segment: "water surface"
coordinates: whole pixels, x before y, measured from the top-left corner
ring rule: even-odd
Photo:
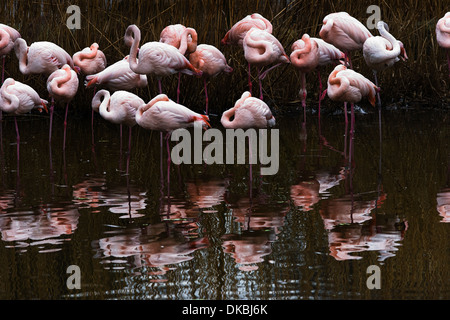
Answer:
[[[123,134],[123,143],[119,138],[119,127],[95,117],[93,147],[89,116],[69,114],[67,150],[62,151],[62,113],[56,117],[51,148],[48,143],[48,119],[46,115],[31,115],[18,118],[20,134],[20,163],[17,167],[17,148],[13,117],[4,117],[1,161],[0,210],[0,299],[398,299],[450,299],[448,240],[449,236],[450,178],[449,116],[442,111],[417,110],[383,111],[381,139],[381,149],[377,114],[357,115],[353,162],[350,167],[344,152],[349,149],[343,115],[322,116],[320,132],[316,115],[308,114],[304,129],[299,115],[277,117],[277,127],[280,131],[280,169],[276,176],[259,176],[259,165],[253,165],[253,185],[249,184],[249,165],[170,165],[170,189],[167,183],[166,149],[160,154],[159,134],[134,127],[129,173],[126,174],[127,146],[127,129]],[[366,285],[367,268],[373,264],[381,269],[381,290],[369,290]],[[66,283],[69,265],[78,265],[81,271],[81,289],[68,289]],[[219,119],[212,119],[213,126],[220,128]]]

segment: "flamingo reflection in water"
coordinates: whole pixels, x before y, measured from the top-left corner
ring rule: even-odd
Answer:
[[[70,236],[74,233],[77,228],[80,214],[77,208],[71,205],[64,206],[52,205],[46,206],[42,204],[38,211],[26,211],[10,212],[0,215],[0,231],[2,240],[11,243],[6,247],[25,248],[32,246],[38,246],[40,252],[49,252],[58,251],[62,249],[61,245],[66,241],[70,241]]]
[[[73,201],[80,209],[85,208],[90,208],[94,214],[100,212],[100,207],[107,207],[109,212],[117,214],[120,214],[119,218],[123,219],[143,217],[138,211],[146,209],[146,192],[141,191],[137,187],[128,184],[123,186],[108,187],[106,183],[106,179],[102,177],[92,177],[73,186]]]
[[[103,238],[98,241],[99,254],[106,259],[102,262],[108,265],[130,263],[137,268],[146,267],[157,268],[157,271],[149,272],[150,275],[163,275],[172,269],[171,265],[179,264],[186,261],[193,259],[192,255],[195,251],[205,248],[208,244],[207,238],[200,238],[193,240],[189,240],[183,237],[178,236],[175,230],[170,230],[174,232],[167,232],[167,223],[160,223],[142,227],[133,227],[119,231],[119,234]],[[120,264],[112,267],[115,268],[121,268]],[[173,229],[173,225],[168,227]]]
[[[237,225],[238,230],[234,232],[226,234],[222,236],[223,242],[222,246],[225,253],[229,253],[233,257],[241,271],[253,271],[258,269],[258,263],[264,262],[264,257],[268,255],[272,252],[272,244],[277,240],[277,236],[280,232],[285,222],[285,217],[289,207],[285,204],[270,205],[265,201],[260,199],[244,198],[230,204],[234,221]],[[260,203],[253,204],[254,199]]]
[[[408,226],[407,222],[396,216],[392,216],[384,213],[379,215],[376,211],[380,210],[387,196],[384,192],[380,192],[379,198],[372,200],[364,200],[360,196],[351,194],[335,199],[330,199],[322,203],[320,213],[324,223],[324,227],[327,231],[330,251],[330,255],[337,260],[358,260],[363,258],[357,255],[351,255],[354,253],[372,251],[379,251],[378,261],[383,261],[388,258],[394,256],[400,241],[402,241]]]

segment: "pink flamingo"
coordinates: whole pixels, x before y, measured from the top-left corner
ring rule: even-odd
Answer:
[[[63,150],[65,150],[66,135],[67,119],[69,102],[73,99],[76,94],[78,90],[79,82],[77,74],[70,66],[66,64],[62,68],[55,71],[50,75],[47,81],[47,89],[49,93],[52,98],[52,103],[50,113],[49,143],[51,143],[52,129],[52,124],[54,108],[54,100],[65,102],[66,104],[64,123],[64,129]]]
[[[260,92],[260,99],[263,99],[262,85],[261,81],[269,71],[283,63],[290,63],[289,57],[287,56],[281,43],[269,32],[255,28],[251,28],[247,33],[243,41],[244,53],[245,58],[250,65],[256,65],[258,69],[258,73]],[[275,63],[275,65],[271,67],[261,74],[261,70],[263,67]]]
[[[306,121],[306,97],[307,93],[306,88],[306,74],[316,69],[319,64],[319,50],[318,46],[316,42],[311,40],[310,36],[308,34],[304,34],[301,39],[294,42],[291,48],[292,52],[290,56],[291,63],[295,67],[300,71],[301,75],[301,81],[302,83],[300,91],[300,95],[302,99],[302,104],[304,112],[304,124]]]
[[[146,43],[139,48],[139,44],[141,37],[141,33],[139,29],[136,25],[130,25],[127,29],[124,38],[126,46],[131,46],[130,51],[129,63],[131,70],[139,74],[154,74],[158,77],[159,90],[160,94],[162,93],[161,82],[161,77],[171,75],[180,72],[192,75],[201,75],[201,71],[194,68],[184,55],[178,51],[175,47],[165,43],[159,42],[150,42]],[[137,59],[138,53],[139,49],[139,60]]]
[[[35,42],[28,46],[25,40],[19,37],[15,42],[14,49],[19,62],[19,68],[22,74],[42,74],[49,75],[60,68],[64,65],[67,64],[78,73],[79,71],[79,67],[75,66],[71,56],[63,49],[54,43],[45,41]]]
[[[439,46],[440,46],[446,50],[447,59],[449,70],[449,77],[450,75],[450,12],[447,12],[443,18],[439,19],[439,20],[436,25],[436,38]]]
[[[167,175],[168,179],[168,190],[169,188],[170,164],[171,160],[169,146],[169,138],[172,132],[177,129],[182,128],[192,127],[198,124],[204,127],[210,127],[208,116],[199,114],[182,105],[178,104],[171,100],[164,94],[159,94],[150,101],[149,103],[141,105],[136,112],[136,123],[141,127],[148,130],[160,131],[160,140],[161,156],[163,146],[162,133],[166,131],[166,143],[168,155],[167,161],[168,165]]]
[[[188,56],[192,53],[196,51],[198,39],[198,36],[196,30],[192,28],[187,28],[179,23],[174,25],[169,25],[163,29],[160,35],[160,42],[168,44],[173,46],[177,48],[183,55]],[[177,99],[177,104],[179,101],[180,92],[181,76],[181,71],[178,74]]]
[[[404,61],[408,58],[402,42],[397,40],[389,33],[389,29],[386,23],[380,20],[377,24],[377,28],[381,36],[370,37],[365,42],[363,46],[363,55],[367,65],[373,70],[376,87],[378,86],[377,73],[378,72],[392,66],[401,59]],[[379,107],[381,106],[381,102],[378,91],[377,95]]]
[[[132,127],[136,125],[136,120],[135,116],[138,108],[145,103],[141,98],[134,94],[126,91],[116,91],[111,95],[109,91],[105,90],[101,90],[97,92],[92,101],[92,109],[99,113],[106,120],[115,124],[125,125],[129,127],[128,155],[127,160],[127,175],[129,171],[129,163],[131,152],[131,143]]]
[[[323,25],[319,33],[320,37],[325,41],[332,44],[339,49],[344,52],[351,68],[352,68],[351,60],[349,55],[350,51],[362,49],[365,41],[372,35],[368,29],[359,21],[345,12],[339,12],[335,13],[332,13],[326,16],[323,21]]]
[[[247,32],[252,28],[257,28],[272,33],[272,25],[269,20],[268,20],[258,13],[253,13],[255,14],[248,15],[244,18],[233,25],[231,29],[227,32],[225,36],[220,42],[224,45],[237,45],[243,47],[243,41]],[[250,63],[248,63],[248,82],[250,94],[252,92],[251,69]]]
[[[86,80],[85,85],[87,88],[91,87],[95,85],[102,85],[109,89],[113,91],[122,90],[131,90],[137,88],[145,88],[148,84],[146,75],[136,73],[130,69],[129,56],[127,56],[121,60],[109,66],[102,71],[98,73],[86,76]]]
[[[83,74],[88,75],[99,73],[105,69],[107,65],[107,61],[105,56],[102,51],[98,49],[99,45],[97,43],[93,43],[90,47],[87,47],[73,55],[73,60],[75,65],[78,66]],[[92,143],[94,146],[94,133],[93,129],[94,115],[94,110],[92,110],[91,119]],[[96,88],[94,88],[94,96],[95,94]]]
[[[189,59],[190,63],[196,68],[202,71],[203,75],[204,89],[205,93],[206,107],[206,114],[208,114],[208,103],[207,82],[206,77],[214,77],[223,72],[227,73],[231,73],[233,70],[227,63],[226,59],[222,52],[214,46],[206,44],[202,44],[197,46],[197,50],[189,55]]]
[[[90,75],[98,73],[104,70],[107,65],[107,61],[105,56],[102,51],[98,49],[99,45],[97,43],[93,43],[90,47],[85,47],[82,51],[76,52],[73,56],[73,61],[75,66],[79,67],[82,73],[86,75]]]
[[[275,124],[275,119],[272,114],[270,109],[265,102],[257,98],[251,96],[251,92],[247,91],[242,94],[241,98],[236,101],[234,107],[224,112],[221,119],[222,126],[227,129],[235,129],[240,128],[244,129],[253,128],[262,128],[273,127]],[[234,116],[233,120],[229,119]]]
[[[350,158],[349,163],[351,163],[353,138],[354,132],[354,104],[360,102],[362,98],[367,97],[371,105],[375,107],[376,96],[376,92],[380,90],[376,85],[362,75],[351,69],[349,69],[344,65],[338,65],[329,76],[328,80],[327,93],[330,99],[334,101],[349,102],[351,103],[351,115],[350,144],[349,156]]]
[[[4,80],[4,74],[6,55],[8,55],[14,47],[14,44],[15,40],[21,37],[20,33],[18,31],[11,27],[3,24],[0,24],[0,55],[2,58],[2,84]]]
[[[241,98],[236,101],[234,107],[224,112],[221,119],[221,122],[224,128],[229,129],[235,129],[239,128],[244,129],[253,128],[258,129],[262,129],[275,126],[275,119],[270,109],[265,102],[260,99],[251,96],[251,92],[247,91],[242,94]],[[253,161],[252,156],[252,144],[251,137],[249,137],[249,152],[250,174],[250,178],[249,182],[250,188],[250,198],[252,198],[252,188],[253,182],[252,167]],[[230,120],[232,116],[235,119]]]
[[[19,150],[20,138],[16,116],[27,113],[34,109],[44,110],[47,111],[47,101],[40,98],[38,93],[34,89],[29,86],[11,78],[7,78],[4,82],[0,89],[0,110],[14,115],[15,126],[17,139],[17,166],[19,169]]]

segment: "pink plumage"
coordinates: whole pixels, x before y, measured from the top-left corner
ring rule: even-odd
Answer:
[[[95,74],[104,70],[107,65],[107,61],[105,56],[103,52],[99,50],[99,46],[97,43],[93,43],[90,47],[87,47],[73,55],[73,59],[75,66],[78,66],[83,74],[88,75]]]
[[[79,82],[78,77],[75,71],[71,69],[69,65],[65,64],[62,68],[55,71],[51,74],[47,80],[47,89],[51,97],[58,101],[68,102],[72,100],[76,94],[78,90]]]
[[[63,65],[68,64],[72,69],[76,69],[71,56],[63,49],[54,43],[45,41],[35,42],[28,46],[25,40],[20,38],[15,41],[14,48],[17,57],[19,61],[19,69],[24,74],[43,74],[48,75],[62,67]]]
[[[168,44],[173,46],[177,48],[183,55],[187,55],[196,51],[198,39],[198,36],[196,30],[192,28],[187,28],[179,23],[174,25],[169,25],[163,29],[160,35],[160,42]]]
[[[276,63],[290,63],[289,58],[286,54],[282,45],[272,34],[266,31],[255,28],[251,28],[247,33],[243,41],[244,53],[245,58],[251,65],[255,65],[261,67]]]
[[[120,90],[130,90],[135,88],[139,88],[146,87],[148,83],[147,80],[147,76],[145,75],[138,74],[131,70],[128,60],[130,56],[126,56],[125,58],[109,66],[102,71],[96,74],[86,76],[86,87],[90,87],[97,84],[106,86],[109,89],[113,91]]]
[[[189,55],[189,60],[194,67],[202,71],[204,75],[211,76],[215,76],[222,72],[230,73],[234,70],[228,65],[225,57],[222,52],[215,47],[211,45],[206,44],[202,44],[197,46],[197,50]]]
[[[323,21],[323,25],[319,33],[320,37],[325,41],[332,44],[341,50],[345,52],[362,49],[364,42],[372,35],[368,29],[359,21],[345,12],[338,12],[336,13],[332,13],[326,16]]]
[[[15,40],[21,37],[20,33],[18,31],[11,27],[3,24],[0,24],[0,56],[4,56],[8,54],[14,48],[14,44]]]
[[[438,44],[443,48],[448,49],[450,49],[450,12],[447,12],[444,17],[443,17],[437,22],[436,27],[436,36]]]
[[[40,98],[38,93],[34,89],[29,86],[18,81],[16,81],[12,78],[7,78],[4,82],[0,89],[0,110],[14,115],[19,115],[24,114],[29,112],[33,109],[43,109],[47,110],[46,106],[48,102]]]
[[[171,100],[164,94],[159,94],[148,103],[141,106],[136,113],[136,120],[137,124],[145,129],[165,132],[169,133],[177,129],[190,127],[194,126],[194,123],[198,123],[204,126],[209,126],[209,120],[208,116],[199,114],[182,105],[178,104]]]
[[[115,92],[111,95],[108,90],[101,90],[97,92],[92,101],[92,107],[94,111],[99,112],[104,119],[115,124],[123,124],[131,127],[137,124],[135,116],[137,110],[140,106],[145,104],[143,100],[138,96],[129,92],[120,90]]]
[[[246,129],[249,128],[262,128],[273,127],[275,124],[275,119],[272,114],[270,109],[265,102],[257,98],[251,96],[250,92],[247,91],[242,94],[241,98],[236,101],[234,107],[224,112],[221,119],[221,122],[224,127],[233,129],[238,128]],[[234,116],[233,120],[229,119]]]
[[[265,18],[261,15],[257,13],[249,15],[244,18],[233,25],[231,29],[227,32],[225,36],[221,41],[222,44],[229,44],[243,46],[243,40],[246,34],[251,28],[255,28],[266,31],[271,34],[273,28],[271,23]]]
[[[372,106],[375,106],[376,97],[376,93],[379,89],[376,85],[362,75],[343,65],[337,65],[328,78],[328,84],[327,93],[330,99],[334,101],[339,101],[343,102],[356,103],[360,102],[365,97],[367,97]]]

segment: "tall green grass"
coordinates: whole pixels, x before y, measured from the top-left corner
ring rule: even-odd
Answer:
[[[208,43],[222,50],[235,71],[230,75],[222,74],[210,81],[208,89],[211,110],[220,112],[231,106],[247,87],[247,66],[241,48],[220,45],[220,41],[231,26],[246,15],[257,12],[269,19],[274,27],[273,33],[280,41],[289,55],[291,44],[305,33],[317,38],[324,17],[330,12],[345,11],[365,24],[369,14],[365,12],[369,5],[378,5],[381,9],[381,18],[388,23],[391,33],[404,43],[409,58],[408,62],[399,62],[393,67],[379,74],[383,105],[396,104],[410,105],[417,102],[423,107],[427,106],[448,107],[450,84],[445,53],[435,42],[435,24],[449,9],[445,1],[436,0],[416,1],[341,1],[263,0],[146,0],[124,1],[96,0],[61,1],[39,0],[31,1],[19,0],[3,0],[0,6],[1,23],[7,24],[17,29],[28,43],[45,40],[55,42],[72,54],[96,41],[107,56],[109,64],[114,63],[130,52],[123,42],[123,36],[128,25],[135,24],[142,30],[142,42],[158,41],[161,30],[169,24],[179,23],[197,29],[199,43]],[[298,106],[300,80],[298,72],[289,64],[273,70],[263,82],[265,100],[270,101],[272,107],[280,112]],[[203,82],[195,77],[182,75],[181,103],[199,111],[203,108],[204,99]],[[44,97],[48,97],[43,76],[24,76],[19,73],[16,56],[11,52],[6,65],[6,74],[31,85]],[[81,30],[69,30],[65,24],[69,16],[66,12],[67,6],[77,4],[81,10]],[[308,106],[316,106],[318,86],[317,73],[307,74]],[[372,80],[372,72],[366,66],[361,52],[353,52],[352,58],[354,68]],[[157,93],[157,83],[155,77],[149,76],[149,88],[137,90],[138,94],[147,101]],[[87,90],[81,85],[76,101],[80,107],[88,109],[93,90]],[[171,98],[175,97],[177,76],[163,78],[163,89]],[[322,83],[326,86],[326,78],[331,70],[331,66],[322,71]],[[256,71],[254,68],[254,95],[258,94]],[[335,106],[334,102],[326,101],[324,105]],[[377,36],[377,30],[370,31]]]

